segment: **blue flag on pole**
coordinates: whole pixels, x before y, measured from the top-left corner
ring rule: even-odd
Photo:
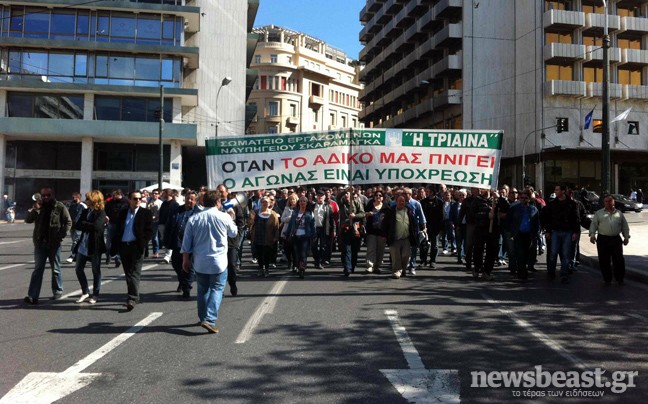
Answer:
[[[585,119],[584,128],[586,130],[590,128],[592,121],[593,116],[594,108],[586,115]]]

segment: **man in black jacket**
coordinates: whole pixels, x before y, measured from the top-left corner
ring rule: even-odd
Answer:
[[[429,252],[429,267],[434,270],[435,268],[438,251],[438,238],[443,226],[443,211],[444,203],[436,194],[435,190],[430,185],[426,191],[426,197],[420,201],[426,221],[428,239],[430,243]],[[428,263],[428,250],[421,249],[421,264],[422,266]]]
[[[113,191],[112,197],[113,198],[106,202],[105,211],[108,218],[108,224],[106,230],[106,245],[107,250],[106,265],[110,262],[112,248],[111,247],[112,240],[114,237],[116,227],[116,223],[121,214],[128,209],[128,201],[125,200],[121,189],[117,189]],[[119,267],[121,262],[118,252],[117,255],[113,255],[112,257],[115,263],[115,267]]]
[[[545,229],[545,237],[551,240],[549,256],[547,261],[548,279],[551,280],[555,279],[555,275],[558,255],[560,256],[561,264],[561,269],[560,274],[562,283],[569,283],[569,260],[573,243],[580,237],[580,217],[578,205],[567,194],[567,189],[565,185],[561,184],[555,186],[555,190],[556,198],[547,204],[542,213],[544,217]]]
[[[123,211],[117,221],[115,233],[111,246],[113,255],[119,252],[121,257],[128,290],[127,308],[129,312],[140,302],[139,287],[145,250],[148,242],[151,238],[152,234],[152,215],[150,211],[139,206],[142,199],[140,191],[134,191],[129,194],[128,202],[129,204],[129,209]]]

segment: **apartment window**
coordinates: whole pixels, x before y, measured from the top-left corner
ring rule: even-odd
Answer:
[[[352,119],[352,126],[353,128],[357,127],[357,121],[354,117],[354,119]]]
[[[317,123],[319,120],[319,115],[317,110],[311,110],[312,112],[313,122]]]
[[[336,124],[335,117],[335,113],[330,113],[330,124],[333,126],[337,125]]]
[[[255,62],[256,64],[260,64],[261,62],[261,55],[255,55]]]
[[[546,67],[546,80],[566,80],[570,81],[573,80],[573,69],[571,65],[566,66],[548,65]]]
[[[286,91],[287,85],[286,86],[287,79],[284,77],[282,77],[280,78],[281,82],[281,89],[282,91]]]
[[[641,50],[641,45],[640,40],[636,39],[618,39],[617,42],[618,47],[624,49],[630,49]]]
[[[274,79],[274,88],[275,90],[279,90],[280,88],[279,84],[280,78],[277,76],[275,76]]]
[[[273,63],[277,63],[277,55],[275,54],[271,54],[270,57],[270,62]]]
[[[604,14],[604,8],[601,1],[601,5],[595,4],[588,5],[584,4],[582,6],[582,11],[587,14],[588,13]]]
[[[346,128],[347,126],[347,117],[343,115],[342,117],[341,115],[341,126],[342,128]]]
[[[636,85],[642,85],[641,75],[641,71],[626,70],[620,69],[618,71],[618,80],[619,84]]]
[[[603,70],[602,68],[592,67],[584,67],[583,69],[584,81],[587,82],[597,82],[602,83],[603,81]]]
[[[323,89],[321,85],[315,83],[311,83],[311,95],[319,97],[321,97]]]
[[[570,31],[570,33],[546,33],[545,36],[545,44],[554,43],[572,44],[573,42],[573,35]]]
[[[571,0],[555,0],[551,1],[547,0],[549,1],[545,1],[545,8],[547,11],[550,10],[571,10]]]
[[[295,104],[290,104],[289,109],[290,107],[290,116],[293,117],[297,117],[297,105]]]
[[[269,125],[267,134],[276,134],[278,133],[278,129],[277,126],[270,126]]]
[[[268,105],[269,109],[269,115],[272,116],[279,116],[279,103],[276,101],[270,101]]]
[[[267,85],[267,76],[260,76],[261,80],[260,89],[264,90],[268,88]]]
[[[292,56],[287,56],[287,60],[288,64],[292,64],[293,58],[292,60]]]
[[[132,121],[149,122],[159,122],[160,103],[158,98],[128,97],[95,96],[94,108],[96,120]],[[165,122],[172,122],[173,99],[169,98],[165,98],[164,109],[164,118]]]

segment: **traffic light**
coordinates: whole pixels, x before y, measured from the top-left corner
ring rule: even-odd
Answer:
[[[567,132],[569,131],[568,126],[568,118],[557,118],[557,120],[556,129],[557,133]]]

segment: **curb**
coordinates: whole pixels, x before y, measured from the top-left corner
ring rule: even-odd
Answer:
[[[643,271],[636,268],[626,266],[626,271],[625,278],[644,283],[648,283],[648,274],[644,269]],[[596,270],[600,273],[600,269],[598,257],[588,256],[580,254],[580,262]]]

